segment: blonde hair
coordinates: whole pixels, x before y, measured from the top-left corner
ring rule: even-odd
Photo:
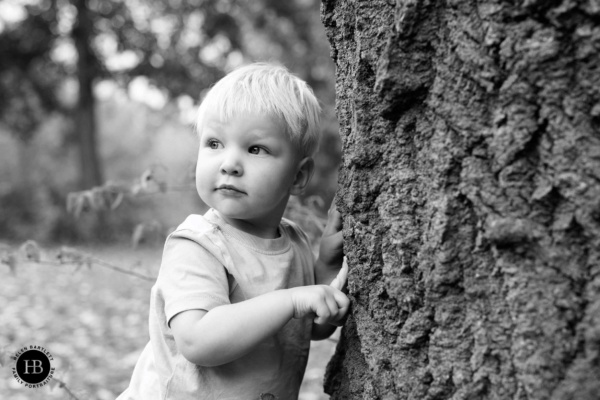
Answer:
[[[207,94],[199,107],[196,122],[196,131],[200,136],[203,124],[203,120],[208,110],[215,112],[219,119],[225,122],[240,114],[256,114],[268,116],[284,124],[286,133],[294,145],[302,151],[304,156],[312,156],[317,150],[320,136],[319,123],[320,106],[312,90],[306,82],[292,74],[283,66],[261,63],[256,63],[234,70],[216,83]]]

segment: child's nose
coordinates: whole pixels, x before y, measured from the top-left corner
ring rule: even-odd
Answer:
[[[232,175],[239,176],[243,174],[243,169],[239,158],[234,151],[229,151],[224,154],[224,158],[221,165],[220,169],[222,173]]]

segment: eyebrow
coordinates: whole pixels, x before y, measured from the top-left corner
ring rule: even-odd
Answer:
[[[204,123],[205,126],[211,128],[220,128],[223,126],[223,122],[216,120],[210,120]]]
[[[252,139],[253,138],[261,139],[274,138],[279,136],[275,135],[271,132],[270,131],[267,135],[266,130],[264,130],[259,128],[253,128],[255,129],[250,129],[247,131],[248,137],[249,135]]]
[[[255,128],[245,130],[249,139],[253,140],[264,139],[279,138],[279,134],[285,134],[282,132],[275,132],[275,134],[269,133],[268,135],[264,135],[266,131],[271,130],[258,127],[253,127]],[[229,122],[227,120],[223,121],[216,119],[211,119],[205,122],[205,128],[219,131],[223,129],[223,126]],[[219,133],[218,131],[214,133]]]

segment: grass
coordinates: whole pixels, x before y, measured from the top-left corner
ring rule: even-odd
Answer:
[[[66,383],[68,388],[81,400],[112,400],[126,388],[138,356],[148,340],[147,320],[149,307],[149,295],[152,282],[97,266],[77,268],[73,266],[24,262],[17,265],[16,274],[11,274],[7,265],[0,264],[0,349],[9,354],[24,346],[37,345],[45,347],[54,357],[52,364],[56,369],[55,377]],[[118,266],[152,276],[157,275],[162,250],[160,246],[135,250],[125,247],[112,246],[82,250]],[[334,341],[313,342],[307,370],[300,395],[300,400],[320,400],[329,398],[322,391],[322,379],[325,366],[334,349]],[[46,399],[69,399],[67,392],[58,386],[33,389],[22,386],[12,376],[12,360],[6,360],[0,371],[0,398],[13,400]],[[55,259],[56,252],[48,251],[42,253],[42,260]]]

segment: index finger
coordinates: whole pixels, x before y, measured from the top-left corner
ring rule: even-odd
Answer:
[[[345,256],[343,259],[342,267],[339,272],[335,279],[331,282],[330,286],[331,286],[341,291],[344,287],[346,285],[348,272],[348,266],[347,261]]]

